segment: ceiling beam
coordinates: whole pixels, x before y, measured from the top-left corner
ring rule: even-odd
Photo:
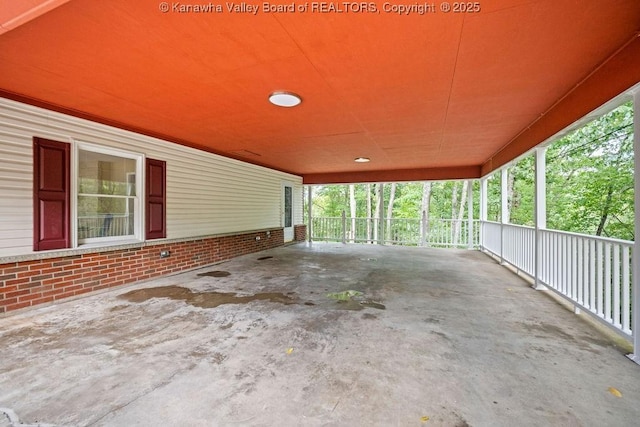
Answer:
[[[43,0],[25,1],[5,0],[0,2],[0,35],[18,27],[68,2],[70,0]]]
[[[454,179],[472,179],[480,177],[480,166],[463,166],[461,167],[429,168],[411,169],[369,171],[336,173],[327,173],[307,174],[303,175],[303,184],[338,184],[361,183],[384,182],[421,181],[449,180]]]

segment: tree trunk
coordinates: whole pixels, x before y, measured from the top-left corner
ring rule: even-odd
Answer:
[[[604,230],[611,206],[613,190],[613,186],[609,184],[607,191],[607,195],[604,206],[602,210],[600,221],[596,231],[596,236],[601,236]]]
[[[421,218],[424,218],[424,224],[421,220],[420,229],[420,236],[424,236],[424,240],[421,239],[421,246],[429,246],[429,230],[430,226],[429,222],[430,218],[430,203],[432,188],[432,182],[423,182],[423,188],[421,206],[420,210],[421,214]]]
[[[452,184],[452,195],[451,210],[451,214],[450,219],[455,219],[457,214],[458,206],[458,204],[457,181],[453,181]]]
[[[351,221],[350,238],[351,243],[355,243],[356,231],[356,206],[355,189],[355,185],[351,184],[349,187],[350,212]]]
[[[516,198],[514,193],[515,181],[515,174],[512,167],[507,168],[507,206],[506,219],[506,223],[511,223],[511,213],[512,213]]]
[[[393,215],[393,205],[395,201],[395,196],[397,184],[393,182],[391,185],[389,201],[387,207],[386,224],[387,222],[386,231],[387,240],[392,240],[392,231],[391,226]]]
[[[379,244],[379,238],[382,239],[384,237],[381,231],[382,220],[381,219],[383,211],[383,183],[375,184],[375,188],[376,204],[374,216],[374,241]]]
[[[463,181],[462,186],[462,192],[460,200],[459,205],[458,211],[455,220],[455,232],[453,241],[454,245],[458,245],[460,240],[461,228],[462,223],[464,215],[464,211],[467,199],[468,185],[468,181]]]
[[[457,220],[458,208],[458,193],[457,191],[458,185],[457,181],[453,181],[452,184],[451,207],[450,223],[451,229],[450,239],[449,243],[454,245],[458,242],[456,242],[457,230],[456,229],[458,224]]]

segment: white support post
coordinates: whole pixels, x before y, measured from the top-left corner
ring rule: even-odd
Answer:
[[[504,256],[503,258],[505,244],[504,237],[504,225],[508,223],[509,220],[507,215],[508,209],[508,167],[504,166],[501,170],[501,235],[500,254],[500,258],[501,264],[504,263]]]
[[[632,257],[632,315],[633,353],[627,356],[632,360],[640,365],[640,236],[640,134],[640,91],[634,94],[634,193],[634,211],[635,215],[634,224],[634,241]]]
[[[379,244],[384,245],[385,243],[385,226],[384,215],[385,211],[384,206],[384,184],[380,183],[379,203],[380,207],[379,218]]]
[[[540,278],[542,273],[543,253],[541,230],[546,229],[546,147],[540,147],[535,150],[535,186],[534,209],[535,243],[535,252],[534,256],[535,262],[535,269],[534,276],[535,280],[534,287],[537,290],[546,290],[547,288],[542,283]]]
[[[308,207],[307,205],[308,213],[308,224],[307,228],[308,236],[308,242],[312,244],[312,229],[313,231],[312,224],[312,187],[310,184],[307,188],[308,192]]]
[[[484,222],[487,221],[488,213],[488,181],[487,177],[481,179],[480,192],[480,234],[479,245],[481,252],[485,247]]]
[[[345,244],[346,244],[346,214],[345,210],[342,210],[341,220],[342,230],[342,243]]]
[[[467,190],[468,199],[467,203],[468,207],[468,248],[469,250],[473,249],[474,245],[473,238],[474,234],[473,225],[473,180],[468,180],[468,192]]]

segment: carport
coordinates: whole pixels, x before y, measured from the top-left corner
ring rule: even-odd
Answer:
[[[619,241],[612,252],[608,242],[559,237],[545,228],[543,144],[570,127],[633,98],[640,116],[640,12],[636,0],[443,2],[395,8],[384,2],[356,3],[295,2],[202,4],[152,1],[43,0],[5,4],[0,11],[0,407],[9,425],[508,425],[631,425],[640,420],[640,371],[625,355],[637,362],[640,338],[640,244]],[[363,245],[304,243],[306,226],[302,221],[303,185],[458,179],[481,180],[484,194],[487,176],[533,149],[536,154],[536,225],[532,230],[486,221],[486,194],[482,195],[480,248],[536,278],[535,287],[481,252]],[[545,291],[541,276],[586,278],[575,265],[588,254],[626,295],[614,304],[597,302],[603,318],[627,335],[621,340]],[[553,265],[541,255],[544,244],[562,254]],[[104,198],[122,202],[118,212],[97,206]],[[640,152],[640,121],[635,120],[635,151]],[[640,206],[640,181],[636,180],[636,206]],[[640,209],[636,209],[636,231],[640,229]]]

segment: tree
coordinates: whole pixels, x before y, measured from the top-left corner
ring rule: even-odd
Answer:
[[[458,210],[452,218],[453,219],[452,230],[452,236],[453,234],[452,242],[455,247],[458,244],[460,239],[461,225],[464,217],[468,188],[468,181],[462,181],[461,195],[458,204],[457,208]],[[457,199],[457,191],[455,186],[453,191],[455,199]],[[452,201],[452,209],[454,207]]]
[[[374,224],[375,224],[373,232],[374,235],[373,238],[374,241],[378,241],[380,234],[381,219],[381,215],[383,211],[384,194],[383,183],[379,183],[375,185],[375,195],[376,203],[374,215]]]
[[[386,219],[387,224],[386,229],[386,240],[392,240],[393,236],[392,235],[392,226],[393,210],[393,206],[395,201],[395,197],[397,185],[396,183],[392,183],[390,189],[390,194],[388,200]]]
[[[633,240],[633,221],[634,215],[633,192],[633,111],[632,103],[627,103],[576,130],[549,147],[547,154],[548,227],[563,230]]]
[[[427,245],[428,239],[427,237],[429,232],[430,227],[429,223],[430,219],[430,207],[431,195],[432,183],[429,181],[423,183],[422,196],[420,208],[421,215],[421,229],[420,227],[421,236],[425,236],[425,239],[421,241],[421,245]]]
[[[350,215],[351,221],[350,236],[353,243],[356,236],[356,204],[355,189],[355,185],[351,184],[349,187],[349,195]]]

